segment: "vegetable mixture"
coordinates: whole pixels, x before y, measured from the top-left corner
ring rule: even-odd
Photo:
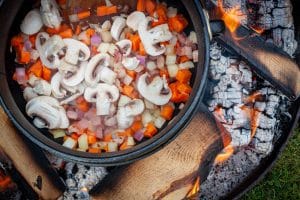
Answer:
[[[38,128],[48,128],[55,138],[63,138],[63,146],[80,151],[93,153],[110,152],[128,149],[140,142],[157,134],[160,129],[173,118],[175,109],[181,109],[188,100],[191,92],[190,80],[192,75],[191,70],[198,61],[197,39],[194,30],[187,35],[183,32],[188,25],[188,21],[172,7],[168,7],[165,3],[159,3],[155,0],[137,0],[137,8],[131,8],[127,5],[113,5],[110,1],[106,0],[106,5],[99,5],[88,10],[77,8],[70,13],[65,7],[65,1],[41,0],[41,8],[31,10],[25,17],[20,26],[21,33],[12,38],[11,45],[15,52],[17,65],[13,78],[24,90],[23,96],[27,102],[26,107],[26,114],[33,119],[33,124]]]

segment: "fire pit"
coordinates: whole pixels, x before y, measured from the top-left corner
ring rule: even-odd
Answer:
[[[201,110],[182,135],[168,146],[151,157],[128,166],[117,168],[108,168],[84,166],[64,161],[45,152],[48,159],[52,165],[59,173],[67,187],[62,199],[88,199],[90,195],[97,199],[105,198],[110,199],[134,199],[143,195],[141,199],[158,199],[165,198],[174,199],[184,193],[187,198],[194,199],[229,199],[238,198],[256,184],[272,166],[283,149],[291,133],[299,118],[299,100],[293,101],[281,92],[281,88],[265,80],[265,74],[256,73],[257,66],[253,66],[253,60],[249,61],[243,52],[236,53],[235,49],[229,49],[223,38],[217,38],[212,43],[210,53],[210,60],[209,79],[206,89],[206,93]],[[222,6],[224,11],[235,17],[244,25],[253,29],[260,34],[263,39],[269,43],[273,43],[282,49],[291,56],[299,57],[296,50],[299,33],[296,38],[293,32],[299,28],[296,20],[294,25],[292,14],[292,2],[288,0],[271,0],[265,1],[247,0],[224,0]],[[42,196],[47,194],[38,191],[39,179],[34,178],[35,186],[30,185],[33,194],[23,193],[24,187],[20,186],[21,193],[34,196],[35,192]],[[186,151],[185,140],[193,144],[203,145],[200,147],[213,154],[209,156],[196,146]],[[21,173],[24,178],[26,173],[14,158],[11,158],[16,169],[12,174]],[[218,2],[209,2],[207,6],[212,17],[216,15],[215,10],[210,10]],[[150,183],[158,184],[159,191],[151,194]],[[44,182],[48,182],[47,176],[41,172],[31,173],[32,177],[40,174]],[[165,174],[161,172],[170,167],[173,173],[165,178]],[[208,112],[204,112],[202,107],[207,107],[216,120],[216,125]],[[32,165],[37,169],[48,169],[53,172],[53,168],[48,168],[44,166]],[[29,178],[24,180],[19,177],[16,182],[29,182]],[[44,154],[38,154],[40,160],[45,160]],[[48,192],[57,187],[50,184]],[[197,137],[208,139],[204,141],[197,141]],[[211,123],[203,125],[204,119]],[[63,187],[55,194],[61,194]],[[220,136],[212,133],[220,131]],[[168,166],[160,167],[161,162]],[[174,153],[183,155],[173,157]],[[225,147],[219,154],[220,147]],[[234,38],[239,41],[245,38]],[[198,126],[201,122],[201,132]],[[0,127],[7,127],[5,123]],[[30,156],[28,160],[35,160]],[[162,162],[160,158],[167,159]],[[36,149],[35,154],[40,151]],[[8,161],[0,160],[4,163]],[[2,114],[2,118],[6,117]]]

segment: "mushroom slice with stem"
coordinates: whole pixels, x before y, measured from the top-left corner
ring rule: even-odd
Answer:
[[[51,80],[52,94],[54,97],[60,99],[65,97],[67,93],[67,91],[63,88],[62,88],[61,84],[63,77],[63,75],[61,73],[57,72],[52,78]]]
[[[34,9],[29,12],[28,13],[23,20],[20,27],[21,31],[25,34],[30,35],[36,34],[42,28],[43,24],[41,16],[39,10],[35,9]]]
[[[127,21],[126,22],[127,26],[131,28],[133,31],[137,31],[140,23],[146,18],[145,14],[144,13],[139,11],[134,11],[136,12],[132,12],[127,18]]]
[[[130,40],[126,39],[125,39],[123,40],[122,40],[116,43],[116,45],[117,45],[124,56],[129,56],[132,50],[132,42]]]
[[[63,39],[58,35],[53,35],[51,38],[47,33],[43,33],[43,32],[37,35],[36,43],[36,47],[39,53],[41,60],[43,64],[44,65],[51,69],[55,69],[59,66],[60,62],[60,59],[58,54],[65,46]]]
[[[167,50],[164,46],[159,46],[160,42],[163,42],[171,40],[172,36],[172,34],[169,30],[168,24],[163,24],[155,27],[155,28],[148,30],[148,26],[150,21],[152,21],[152,17],[147,17],[139,23],[138,30],[139,35],[144,46],[145,50],[149,55],[154,56],[158,56],[162,54]]]
[[[128,103],[123,106],[119,107],[119,109],[117,113],[117,117],[118,127],[120,129],[125,129],[131,126],[134,121],[134,117],[144,112],[145,106],[143,101],[139,99],[135,99],[128,102]]]
[[[62,80],[63,84],[67,85],[68,86],[73,87],[79,84],[83,81],[85,76],[85,71],[88,63],[86,60],[85,62],[81,62],[78,69],[74,71],[66,71],[66,72]]]
[[[144,73],[138,80],[137,87],[140,94],[147,100],[154,104],[159,106],[164,105],[168,103],[172,96],[172,93],[169,87],[165,77],[161,78],[160,76],[156,76],[151,82],[149,85],[148,82],[149,73]]]
[[[120,36],[122,32],[126,25],[126,20],[122,17],[116,17],[116,18],[113,23],[111,29],[111,34],[114,40],[119,41]]]
[[[28,86],[28,87],[25,88],[23,92],[23,96],[24,98],[27,102],[34,98],[38,96],[34,91],[33,88]]]
[[[100,71],[105,67],[108,67],[110,62],[110,57],[108,54],[104,53],[100,53],[96,55],[89,61],[89,62],[86,68],[85,76],[85,80],[88,85],[91,86],[95,85],[100,81],[101,77]]]
[[[110,111],[110,106],[111,108],[112,103],[117,101],[119,97],[119,91],[117,87],[116,86],[103,83],[99,83],[94,87],[87,87],[84,93],[84,97],[86,101],[96,103],[97,116],[98,115],[102,116],[105,115],[109,115]]]
[[[91,52],[90,51],[89,47],[85,44],[84,43],[74,39],[69,39],[69,38],[67,39],[63,39],[64,42],[67,48],[65,57],[65,61],[71,64],[76,65],[78,64],[78,61],[87,61],[90,57]]]
[[[75,91],[73,91],[72,95],[68,97],[61,101],[60,100],[60,105],[63,105],[68,104],[73,101],[77,99],[79,97],[83,95],[84,91],[86,86],[85,85],[81,83],[82,84],[80,84],[75,87]],[[72,88],[68,88],[69,90]]]
[[[54,28],[57,29],[59,28],[62,21],[58,8],[58,6],[55,0],[41,0],[41,14],[44,25],[50,28]]]
[[[59,105],[59,103],[55,98],[46,96],[38,96],[40,97],[36,97],[29,101],[26,105],[26,111],[27,115],[33,118],[37,118],[38,119],[34,119],[34,124],[39,128],[60,129],[68,128],[69,124],[69,120],[68,119],[65,111],[63,107]]]

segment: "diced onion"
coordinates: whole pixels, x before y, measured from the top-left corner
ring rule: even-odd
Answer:
[[[147,65],[146,66],[149,71],[152,71],[156,69],[157,67],[155,62],[151,61],[147,62]]]
[[[86,150],[87,150],[89,145],[88,144],[88,138],[86,134],[82,134],[78,139],[78,145],[79,149]]]
[[[127,145],[130,146],[134,146],[135,144],[134,138],[132,137],[128,137],[127,140]]]
[[[108,152],[113,152],[118,151],[118,144],[114,142],[109,142],[108,145]]]
[[[156,120],[154,121],[154,125],[159,129],[162,128],[166,121],[164,118],[160,117],[156,118]]]
[[[179,69],[190,69],[195,67],[193,62],[189,61],[184,63],[179,64]]]
[[[177,56],[175,55],[167,55],[166,58],[166,65],[168,65],[175,64],[177,59]]]
[[[144,135],[142,131],[137,131],[134,135],[134,139],[136,139],[139,143],[144,137]]]
[[[52,129],[54,130],[50,130],[50,133],[53,135],[54,139],[61,138],[65,136],[66,134],[65,135],[65,130],[59,129]]]
[[[165,60],[164,56],[159,56],[157,59],[157,67],[160,69],[164,69],[165,65]]]
[[[93,46],[97,46],[100,45],[100,44],[102,41],[100,36],[96,34],[94,34],[91,38],[91,43]]]

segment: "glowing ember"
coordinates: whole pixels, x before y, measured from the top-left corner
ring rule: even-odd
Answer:
[[[256,32],[256,33],[261,34],[265,31],[263,28],[251,26],[251,29]]]
[[[197,194],[199,192],[200,188],[200,177],[197,177],[197,178],[192,188],[188,193],[186,197],[186,198],[190,198]]]
[[[221,153],[216,156],[218,157],[216,157],[214,162],[215,164],[219,164],[224,162],[230,158],[230,157],[234,152],[234,147],[231,145],[227,145],[229,146],[225,147]]]
[[[246,104],[251,103],[255,103],[256,100],[257,102],[257,100],[262,98],[262,94],[259,92],[254,92],[253,94],[244,99],[244,103]]]
[[[2,192],[9,188],[12,183],[12,182],[11,178],[0,171],[0,192]]]

